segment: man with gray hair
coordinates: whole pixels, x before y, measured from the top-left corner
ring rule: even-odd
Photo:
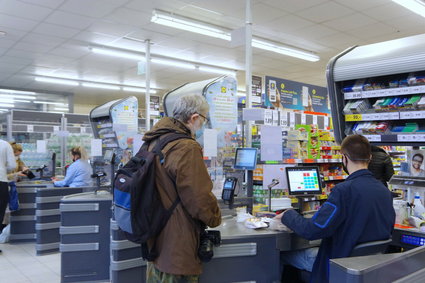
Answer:
[[[197,282],[202,271],[202,263],[197,254],[200,238],[200,234],[204,225],[215,227],[221,223],[221,214],[216,197],[211,193],[213,185],[203,160],[202,149],[194,138],[200,136],[204,127],[208,122],[208,117],[209,106],[204,97],[197,95],[182,96],[175,102],[171,117],[164,117],[148,132],[144,135],[143,140],[149,143],[149,151],[153,148],[158,140],[175,133],[187,135],[188,138],[176,140],[169,143],[163,148],[164,161],[162,165],[157,161],[156,180],[157,188],[165,208],[169,208],[178,197],[180,201],[164,228],[157,238],[147,243],[150,249],[155,248],[158,256],[153,262],[148,262],[146,276],[146,283]]]

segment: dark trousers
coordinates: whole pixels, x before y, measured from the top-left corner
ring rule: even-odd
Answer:
[[[0,182],[0,228],[2,228],[4,226],[2,225],[6,209],[9,202],[9,190],[8,183],[6,182]]]

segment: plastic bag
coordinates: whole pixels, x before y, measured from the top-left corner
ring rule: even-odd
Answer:
[[[15,211],[19,209],[18,191],[17,193],[17,191],[15,182],[9,182],[9,210],[11,211]]]
[[[2,233],[0,235],[0,243],[5,243],[9,242],[10,232],[10,224],[7,225],[7,226],[3,228]]]

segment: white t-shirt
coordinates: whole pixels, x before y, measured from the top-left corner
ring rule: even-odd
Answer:
[[[14,170],[16,167],[16,163],[15,158],[12,147],[11,146],[8,142],[1,140],[0,141],[0,182],[8,182],[7,176],[7,172],[10,171]]]

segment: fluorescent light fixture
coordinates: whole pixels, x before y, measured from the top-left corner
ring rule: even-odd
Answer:
[[[171,60],[164,59],[160,58],[153,58],[152,57],[151,62],[154,63],[165,65],[172,67],[176,67],[188,69],[196,69],[196,67],[194,64],[182,62]]]
[[[44,101],[33,101],[33,103],[38,104],[56,105],[61,106],[66,106],[69,104],[56,102]]]
[[[154,10],[152,15],[151,22],[187,31],[209,36],[211,37],[220,38],[229,41],[232,39],[230,33],[212,25],[206,23],[196,22],[190,19],[180,16],[156,10]]]
[[[423,17],[425,17],[425,1],[423,0],[391,0],[394,2],[402,6]]]
[[[61,107],[54,107],[54,110],[67,111],[69,111],[69,108]]]
[[[90,47],[89,49],[94,53],[106,55],[116,57],[131,59],[138,60],[145,60],[145,56],[140,55],[128,52],[114,50],[96,47]]]
[[[1,98],[0,102],[3,103],[13,103],[14,101],[14,99],[12,98]]]
[[[0,94],[0,100],[12,98],[15,99],[28,99],[32,100],[36,99],[36,97],[28,95],[24,95],[8,94]]]
[[[9,110],[7,109],[0,109],[0,112],[7,112]]]
[[[235,75],[235,72],[230,70],[218,68],[206,66],[199,66],[198,68],[200,71],[214,73],[222,74],[226,74]]]
[[[57,84],[67,85],[74,86],[78,86],[79,84],[79,82],[65,79],[47,78],[48,77],[35,77],[35,81],[42,82]]]
[[[0,107],[9,107],[13,108],[14,106],[14,104],[10,103],[0,103]]]
[[[131,92],[146,93],[146,88],[130,87],[123,87],[122,90],[125,91]],[[155,94],[156,92],[156,90],[150,89],[150,94]]]
[[[33,102],[30,100],[24,100],[18,99],[14,99],[14,102],[27,103]]]
[[[19,94],[32,95],[36,95],[36,93],[35,92],[27,91],[23,91],[7,89],[0,89],[0,93],[4,93]]]
[[[154,10],[151,22],[196,33],[229,41],[231,40],[231,36],[227,29],[219,27],[177,15],[156,10]],[[252,45],[253,47],[269,51],[288,56],[294,57],[313,62],[319,61],[320,57],[312,53],[278,44],[264,41],[260,39],[252,38]],[[413,1],[421,1],[419,0],[410,0]]]
[[[120,87],[118,86],[103,84],[97,83],[93,83],[83,82],[82,85],[84,87],[96,88],[112,90],[120,90]]]
[[[239,97],[245,97],[246,95],[246,93],[244,92],[239,92],[238,90],[237,95]]]
[[[252,42],[252,46],[258,48],[289,56],[294,57],[305,60],[315,62],[320,60],[320,57],[314,54],[299,50],[283,46],[269,42],[263,41],[264,40],[253,39]]]

